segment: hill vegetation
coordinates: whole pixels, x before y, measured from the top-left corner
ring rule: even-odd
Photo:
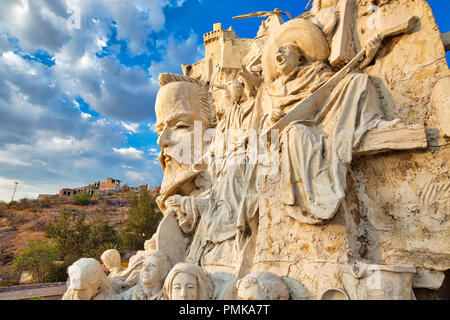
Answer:
[[[23,199],[17,202],[8,203],[0,202],[0,286],[8,286],[18,284],[21,272],[27,271],[32,273],[37,282],[50,282],[65,281],[67,277],[66,270],[68,266],[81,257],[93,257],[98,259],[104,250],[116,247],[123,255],[143,248],[143,242],[151,237],[163,215],[156,206],[155,200],[147,190],[142,190],[139,195],[133,192],[114,193],[107,195],[96,195],[92,197],[87,194],[80,193],[73,197],[63,197],[55,196],[45,200],[37,200]]]

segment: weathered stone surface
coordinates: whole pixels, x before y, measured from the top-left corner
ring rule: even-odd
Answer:
[[[156,105],[158,140],[164,177],[161,194],[157,201],[165,216],[156,233],[156,250],[167,255],[175,266],[166,278],[164,288],[166,299],[288,298],[295,299],[415,299],[413,287],[437,289],[444,270],[450,269],[450,182],[448,138],[449,75],[443,42],[428,4],[422,0],[378,1],[375,7],[371,1],[315,0],[311,11],[287,22],[281,19],[282,10],[253,13],[239,17],[267,17],[254,39],[240,39],[232,29],[224,30],[218,23],[204,36],[205,59],[183,68],[184,75],[162,74]],[[189,288],[183,297],[174,291]],[[265,292],[264,282],[273,283]]]
[[[424,288],[434,290],[436,290],[440,288],[444,280],[445,276],[443,272],[419,268],[413,277],[413,285],[412,283],[413,288]]]
[[[448,51],[450,51],[450,32],[447,32],[441,35],[445,50]]]
[[[433,89],[432,94],[432,104],[436,110],[437,117],[438,121],[438,127],[440,131],[441,136],[445,136],[447,139],[450,138],[450,121],[447,120],[450,119],[450,77],[445,77],[437,82]]]

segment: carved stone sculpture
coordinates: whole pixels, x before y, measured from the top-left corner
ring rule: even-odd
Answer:
[[[169,258],[165,255],[158,252],[154,251],[144,261],[140,271],[140,275],[138,283],[133,287],[113,298],[115,300],[159,300],[163,298],[163,287],[164,281],[171,268],[171,264]]]
[[[134,255],[130,258],[128,263],[128,267],[120,272],[112,275],[110,273],[110,279],[115,285],[117,289],[121,291],[126,290],[134,286],[138,282],[141,269],[143,265],[144,260],[152,254],[156,249],[156,235],[154,234],[151,239],[146,240],[144,243],[144,250],[140,250]],[[117,257],[117,254],[114,255]]]
[[[104,265],[108,271],[109,272],[108,277],[115,277],[119,276],[122,270],[122,268],[120,254],[116,249],[107,249],[101,256],[101,260],[102,260]]]
[[[113,289],[113,285],[109,280],[99,262],[92,258],[83,258],[78,260],[68,268],[69,286],[62,298],[62,300],[103,300],[108,299],[118,293]]]
[[[237,298],[241,300],[289,300],[289,289],[279,276],[273,273],[266,271],[261,272],[255,272],[248,275],[238,281],[236,285],[237,289]]]
[[[219,22],[204,36],[205,58],[193,64],[181,66],[185,75],[161,74],[159,80],[161,87],[156,100],[156,128],[161,149],[160,162],[164,173],[161,194],[157,202],[164,216],[154,237],[154,250],[166,255],[173,267],[164,282],[165,299],[351,299],[414,299],[416,290],[437,290],[449,281],[443,273],[450,269],[450,221],[447,217],[450,197],[448,103],[449,71],[445,55],[447,43],[441,36],[428,4],[422,0],[416,0],[413,7],[408,0],[374,2],[346,0],[315,0],[310,11],[286,22],[282,19],[283,11],[259,12],[238,17],[267,16],[254,39],[242,39],[232,29],[224,30]],[[119,276],[137,280],[147,249],[130,259],[130,267]],[[151,298],[160,296],[152,290]]]
[[[167,300],[211,300],[213,293],[213,283],[207,274],[199,266],[186,263],[178,263],[172,268],[167,277],[164,284],[164,295]]]
[[[374,171],[378,160],[393,164],[405,154],[413,154],[415,149],[426,149],[429,144],[421,118],[409,116],[402,96],[418,94],[413,85],[403,86],[421,68],[429,68],[418,55],[416,68],[402,78],[400,69],[394,75],[382,62],[387,61],[396,68],[389,55],[391,49],[399,60],[406,59],[409,38],[426,40],[426,34],[433,34],[432,41],[442,41],[439,32],[431,32],[427,5],[415,12],[403,12],[407,2],[382,2],[383,10],[368,8],[366,4],[349,0],[315,1],[311,11],[287,22],[281,20],[282,11],[274,11],[271,28],[262,26],[256,38],[248,42],[248,50],[238,55],[216,45],[220,39],[218,29],[205,36],[206,60],[214,56],[226,56],[227,66],[232,57],[241,61],[241,70],[217,68],[207,74],[200,69],[204,62],[190,66],[189,74],[199,79],[214,80],[210,89],[213,103],[218,115],[215,136],[211,143],[211,156],[206,163],[211,183],[201,198],[180,190],[166,199],[165,204],[178,211],[181,234],[192,236],[192,242],[181,260],[200,265],[226,288],[227,279],[240,278],[257,271],[276,270],[279,275],[289,274],[297,298],[312,299],[360,298],[381,296],[390,299],[411,296],[406,288],[413,286],[409,272],[397,274],[383,270],[370,270],[364,277],[377,276],[382,288],[376,294],[370,286],[361,286],[362,292],[355,295],[349,280],[344,282],[346,267],[368,260],[374,265],[383,265],[389,261],[399,270],[403,267],[410,268],[413,254],[398,253],[407,250],[397,239],[395,249],[375,238],[370,240],[390,252],[392,256],[381,255],[365,241],[366,230],[379,234],[383,229],[388,240],[396,236],[387,218],[380,218],[382,212],[389,212],[374,202],[375,194],[381,190],[390,190],[392,194],[401,189],[381,185],[364,171],[364,162],[371,163]],[[419,208],[430,210],[429,202],[441,203],[446,191],[445,182],[433,182],[416,194],[415,182],[411,177],[408,200]],[[428,62],[435,65],[436,75],[430,87],[448,75],[442,42],[440,48]],[[443,80],[435,86],[435,93],[430,100],[431,90],[421,98],[424,103],[430,101],[441,112],[444,99]],[[398,294],[388,294],[388,281],[383,281],[385,274],[393,277],[401,289]],[[439,250],[442,263],[432,263],[433,267],[443,271],[447,255],[446,250]],[[383,15],[383,23],[373,28],[374,15]],[[245,84],[244,78],[262,80],[254,85]],[[404,230],[425,222],[409,221]],[[403,53],[389,44],[402,43]],[[251,135],[256,132],[262,142],[254,142]],[[368,180],[377,185],[377,191],[365,184]],[[409,104],[420,110],[419,105],[410,97]],[[424,260],[417,265],[434,269]],[[236,37],[239,47],[247,42]],[[385,151],[400,151],[385,156]],[[431,244],[425,251],[432,255]],[[397,216],[401,217],[401,210],[396,208]],[[419,20],[427,29],[421,30]],[[396,104],[403,106],[396,111]],[[245,122],[240,110],[244,110]]]

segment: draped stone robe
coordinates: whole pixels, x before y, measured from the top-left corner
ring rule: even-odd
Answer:
[[[280,201],[289,206],[299,206],[304,213],[311,214],[313,218],[324,220],[332,218],[345,195],[347,167],[351,162],[353,149],[359,144],[366,133],[377,126],[382,117],[382,113],[377,93],[367,74],[357,73],[350,73],[331,92],[325,104],[321,106],[321,110],[327,110],[322,118],[314,125],[307,123],[302,123],[303,118],[293,122],[280,133],[281,153]],[[268,91],[276,108],[280,105],[287,109],[291,103],[304,99],[306,90],[311,95],[311,88],[316,89],[330,76],[321,74],[327,72],[326,68],[320,68],[316,62],[308,67],[295,78],[286,84],[290,89],[290,93],[287,97],[273,95],[274,90]]]

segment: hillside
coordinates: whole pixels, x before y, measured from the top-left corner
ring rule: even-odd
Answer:
[[[111,224],[118,233],[126,220],[130,206],[131,196],[130,192],[119,192],[97,197],[92,197],[89,205],[76,205],[73,197],[61,197],[56,195],[44,200],[37,200],[23,199],[9,205],[0,201],[0,279],[7,279],[11,278],[11,262],[16,255],[23,250],[29,240],[43,240],[45,237],[45,228],[50,224],[54,224],[58,219],[60,212],[68,209],[80,212],[85,212],[87,222],[102,220]],[[157,195],[153,192],[150,192],[152,200]]]

